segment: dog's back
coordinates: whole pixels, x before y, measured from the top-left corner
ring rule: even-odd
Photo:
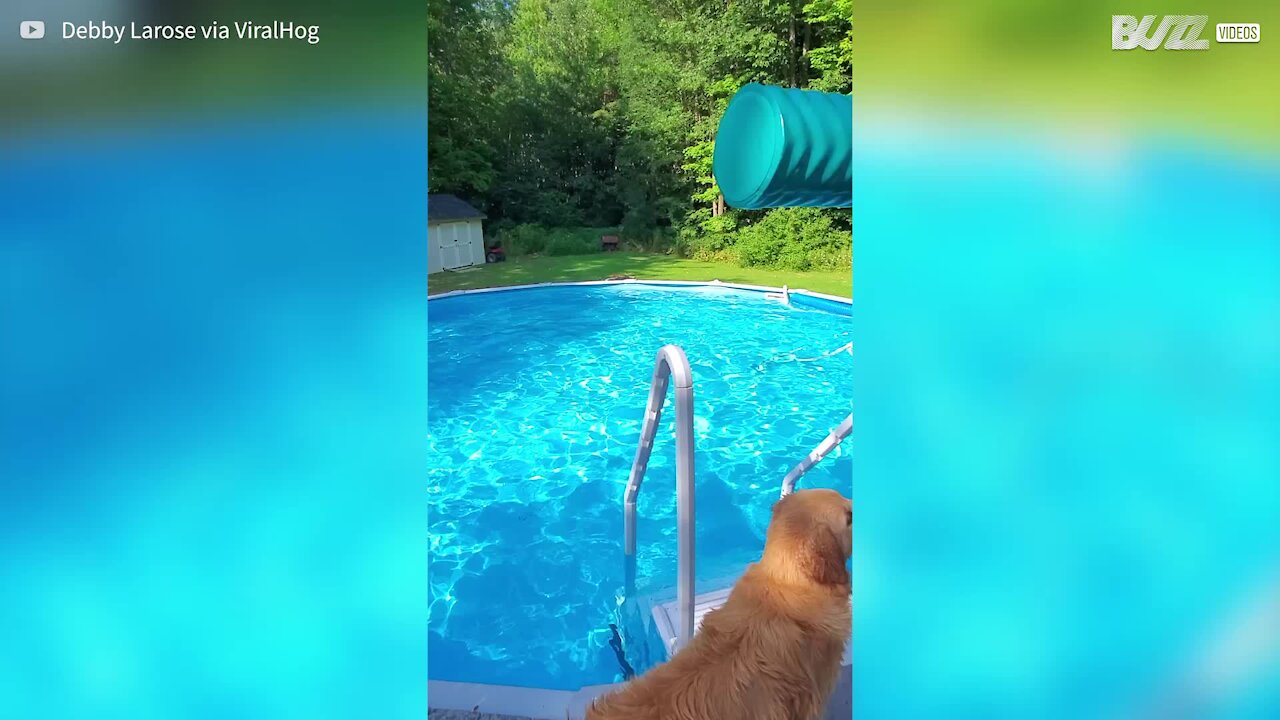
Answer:
[[[762,561],[749,567],[732,591],[724,606],[708,614],[690,644],[668,661],[614,693],[596,701],[586,715],[589,720],[812,720],[820,716],[838,677],[844,645],[851,632],[850,580],[845,565],[850,553],[851,511],[849,501],[829,489],[795,492],[776,504]]]
[[[818,717],[836,683],[845,642],[850,633],[851,615],[847,593],[812,591],[776,587],[757,566],[752,566],[733,590],[725,606],[707,615],[690,645],[672,659],[599,702],[587,713],[588,720],[807,720]]]

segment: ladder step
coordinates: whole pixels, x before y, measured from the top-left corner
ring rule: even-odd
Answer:
[[[678,633],[680,610],[677,600],[673,599],[666,602],[655,604],[653,608],[655,627],[664,644],[664,648],[669,658]],[[724,604],[728,597],[731,588],[726,588],[696,595],[694,602],[694,616],[695,634],[701,626],[702,621],[706,614]]]
[[[679,620],[679,609],[677,601],[673,599],[665,602],[655,603],[652,611],[655,627],[663,641],[667,657],[671,656],[676,636]],[[700,628],[704,617],[710,612],[722,606],[727,600],[732,588],[728,587],[708,592],[695,596],[695,634]],[[849,666],[851,662],[851,639],[846,642],[842,662],[842,666]]]

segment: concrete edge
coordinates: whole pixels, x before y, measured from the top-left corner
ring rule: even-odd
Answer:
[[[609,684],[589,686],[573,691],[434,680],[428,680],[428,706],[431,711],[450,711],[526,718],[533,720],[579,720],[585,716],[586,709],[595,698],[622,685]]]
[[[576,692],[441,681],[428,681],[429,716],[432,712],[438,716],[453,713],[477,714],[495,720],[509,718],[516,720],[584,720],[587,708],[594,699],[622,686],[618,684],[587,686]],[[852,720],[852,669],[850,664],[845,663],[826,707],[822,720]]]

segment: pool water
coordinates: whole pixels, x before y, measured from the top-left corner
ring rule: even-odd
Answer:
[[[1280,245],[1280,158],[1236,153],[1189,139],[1046,134],[1007,128],[937,128],[933,136],[862,122],[857,139],[858,232],[854,454],[856,683],[855,718],[1142,718],[1196,668],[1210,665],[1208,650],[1278,576],[1280,558]],[[1223,689],[1221,707],[1181,717],[1280,717],[1280,658],[1273,657],[1271,683],[1254,673],[1251,687]]]
[[[431,679],[570,689],[622,679],[608,629],[622,588],[622,497],[637,444],[656,352],[663,344],[675,343],[686,350],[694,375],[698,578],[734,577],[761,552],[769,515],[783,476],[850,411],[852,356],[846,352],[821,356],[851,341],[848,305],[806,298],[791,308],[758,292],[716,287],[623,284],[550,287],[447,297],[429,302],[430,553],[429,674]],[[669,401],[639,501],[637,578],[642,590],[674,587],[676,574],[673,413]],[[833,453],[800,481],[804,487],[831,487],[848,494],[849,457]]]
[[[416,90],[396,106],[391,96],[353,112],[317,107],[295,113],[244,104],[245,113],[143,113],[79,119],[0,137],[0,483],[6,500],[0,514],[0,715],[11,718],[169,720],[173,718],[404,717],[420,710],[425,671],[423,434],[426,360],[423,284],[426,216],[425,109]]]

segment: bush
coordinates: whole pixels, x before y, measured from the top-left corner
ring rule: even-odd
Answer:
[[[556,256],[579,255],[600,252],[600,236],[604,234],[610,234],[610,230],[603,230],[592,228],[558,228],[551,231],[546,246],[546,254],[550,256]]]
[[[732,215],[727,214],[716,217],[690,218],[694,221],[681,226],[678,236],[677,248],[683,256],[698,260],[724,261],[737,262],[737,256],[734,248],[737,238],[737,219]]]
[[[674,249],[674,244],[672,234],[669,228],[653,228],[643,231],[629,231],[625,227],[620,231],[621,248],[627,252],[657,253],[668,254]]]
[[[600,240],[602,235],[618,235],[617,228],[572,227],[558,228],[550,228],[537,224],[520,224],[497,232],[496,237],[510,257],[543,254],[550,256],[559,256],[589,254],[601,252]]]
[[[509,229],[499,230],[497,238],[509,256],[531,255],[543,252],[547,243],[547,229],[537,224],[520,224]]]
[[[740,265],[799,271],[816,270],[838,270],[851,267],[851,238],[849,232],[834,227],[830,214],[815,208],[785,208],[771,211],[759,221],[739,231],[734,247]]]

